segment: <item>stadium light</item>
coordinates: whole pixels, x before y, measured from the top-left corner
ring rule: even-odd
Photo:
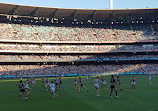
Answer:
[[[110,9],[113,9],[113,0],[110,0]]]

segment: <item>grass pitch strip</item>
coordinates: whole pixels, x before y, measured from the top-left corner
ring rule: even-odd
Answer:
[[[148,77],[146,76],[135,76],[137,81],[136,88],[136,92],[131,92],[130,88],[131,84],[130,85],[131,76],[120,76],[122,83],[123,92],[118,92],[118,94],[119,98],[115,98],[115,93],[112,94],[114,98],[110,99],[109,97],[110,91],[110,86],[109,82],[110,80],[110,76],[105,76],[105,77],[107,81],[108,90],[102,90],[101,85],[100,86],[100,95],[98,98],[96,95],[96,91],[93,84],[95,77],[92,77],[88,83],[84,81],[84,85],[88,88],[88,92],[81,88],[81,92],[79,94],[75,89],[73,82],[74,78],[64,78],[63,76],[63,89],[55,92],[59,95],[56,99],[51,98],[51,94],[50,90],[46,91],[44,86],[42,85],[40,77],[36,79],[36,87],[31,87],[31,85],[28,86],[32,89],[31,90],[30,95],[27,100],[23,101],[19,95],[20,93],[18,89],[19,80],[14,79],[4,80],[0,80],[0,111],[43,111],[47,110],[64,111],[157,111],[158,109],[158,77],[152,77],[152,84],[150,85],[148,81]],[[54,80],[54,78],[49,78],[50,80]],[[26,83],[26,79],[24,79],[24,83]],[[118,91],[118,85],[116,85]]]

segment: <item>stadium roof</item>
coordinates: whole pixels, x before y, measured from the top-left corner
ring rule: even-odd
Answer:
[[[141,15],[143,16],[153,14],[158,14],[158,8],[154,8],[140,9],[72,9],[60,8],[42,7],[32,6],[18,5],[12,4],[0,3],[0,14],[16,15],[23,16],[43,17],[46,17],[51,18],[49,17],[60,18],[70,17],[77,18],[99,18],[120,17],[124,17],[128,15]]]

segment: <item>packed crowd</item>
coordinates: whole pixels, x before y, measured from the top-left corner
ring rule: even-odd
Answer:
[[[110,73],[125,73],[129,72],[133,73],[138,72],[149,73],[153,73],[158,72],[158,64],[131,64],[129,65],[64,65],[60,66],[56,65],[0,65],[0,75],[32,75],[49,74],[84,74],[93,74]]]
[[[122,45],[118,46],[114,45],[45,45],[41,46],[37,45],[23,44],[0,44],[0,50],[6,50],[23,51],[50,51],[65,52],[65,51],[68,52],[75,52],[73,51],[82,52],[92,52],[96,51],[103,52],[118,52],[127,51],[125,52],[132,51],[141,51],[152,50],[156,50],[158,49],[158,45],[146,45],[148,46],[140,45]]]
[[[99,59],[107,59],[111,60],[120,59],[125,59],[130,60],[137,59],[135,60],[140,59],[140,60],[143,59],[157,59],[158,57],[158,55],[36,55],[33,54],[29,55],[0,55],[0,61],[52,61],[57,60],[64,61],[68,60],[67,61],[71,60],[69,61],[78,60],[95,60],[93,61],[97,60],[96,61]]]
[[[96,26],[78,27],[55,26],[45,26],[39,25],[41,26],[32,25],[16,24],[12,24],[0,23],[0,39],[11,40],[21,40],[40,41],[130,41],[149,40],[157,40],[158,38],[158,36],[154,35],[153,34],[152,26],[149,24],[143,24],[132,25],[134,24],[126,25],[114,25],[100,26]]]
[[[151,40],[158,40],[158,36],[153,35],[152,25],[148,24],[142,24],[118,25],[97,26],[79,27],[53,26],[44,26],[17,24],[12,24],[0,23],[0,40],[15,40],[46,41],[128,41]],[[80,74],[115,73],[138,72],[144,72],[153,73],[158,71],[158,64],[129,64],[127,65],[63,65],[60,66],[56,65],[0,65],[0,75],[30,75],[51,74]],[[96,51],[103,52],[111,52],[133,51],[158,50],[158,45],[145,45],[147,46],[139,45],[121,45],[117,46],[113,45],[49,45],[17,44],[10,44],[8,43],[4,44],[0,43],[0,51],[5,51],[3,50],[12,51],[53,51],[66,52],[64,51],[71,52],[75,51],[82,52],[92,52]],[[23,60],[27,61],[36,60],[74,60],[95,59],[132,59],[153,58],[157,58],[158,55],[99,55],[36,55],[30,54],[32,55],[0,55],[0,61],[14,61]]]

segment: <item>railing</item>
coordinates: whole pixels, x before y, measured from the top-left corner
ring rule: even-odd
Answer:
[[[97,62],[112,61],[145,61],[143,60],[148,61],[158,60],[158,58],[143,58],[139,59],[141,58],[127,59],[118,59],[114,58],[116,59],[70,59],[64,60],[66,59],[54,60],[47,60],[49,59],[43,60],[0,60],[1,63],[11,62],[12,64],[12,62],[17,63],[22,62],[22,63],[37,62],[37,63],[42,62],[48,63],[49,62]]]
[[[99,54],[104,53],[127,53],[132,52],[130,53],[144,52],[158,52],[158,50],[140,50],[126,51],[113,51],[115,50],[109,51],[29,51],[25,50],[27,51],[12,50],[0,50],[0,53],[20,53],[33,54],[44,53],[45,54],[54,53],[69,54],[73,54],[71,53],[76,54],[82,53],[83,54],[89,54],[87,53],[92,54],[92,53],[96,54],[101,53]]]
[[[67,77],[82,76],[85,76],[89,74],[44,74],[46,75],[43,74],[41,75],[24,75],[21,77],[25,78],[36,77],[34,78],[47,77],[54,77],[58,76]],[[91,76],[104,75],[141,75],[154,74],[158,74],[154,72],[127,72],[125,73],[102,73],[94,74],[90,74]],[[15,78],[20,78],[20,75],[0,75],[0,79],[4,79]]]
[[[82,44],[80,43],[85,44],[89,44],[87,43],[94,44],[99,44],[97,43],[103,44],[107,44],[105,43],[109,44],[108,43],[114,44],[125,43],[135,43],[148,42],[148,43],[151,42],[151,43],[154,42],[158,42],[158,40],[148,40],[134,41],[35,41],[21,40],[0,40],[0,42],[7,43],[30,43],[43,44],[41,43],[46,44],[76,44],[77,43]]]

